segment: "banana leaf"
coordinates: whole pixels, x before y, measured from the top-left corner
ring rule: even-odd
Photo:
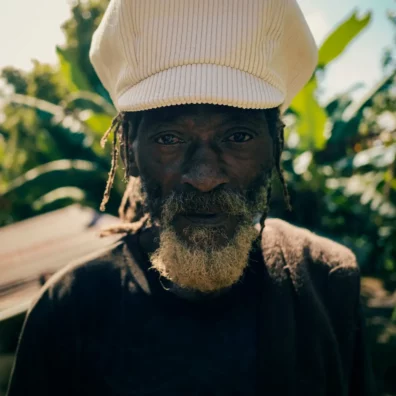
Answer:
[[[322,69],[329,64],[343,53],[348,45],[357,37],[362,30],[366,28],[371,20],[371,12],[360,18],[359,17],[356,10],[351,16],[339,24],[329,35],[319,49],[319,53],[318,68]]]
[[[348,109],[348,115],[344,117],[344,122],[340,122],[337,126],[332,129],[331,137],[329,138],[328,145],[337,144],[344,144],[345,140],[358,134],[358,128],[361,121],[364,109],[372,104],[375,96],[379,93],[389,88],[396,76],[396,71],[394,71],[388,76],[387,76],[371,89],[365,97],[359,102]]]
[[[80,160],[57,160],[37,167],[28,171],[24,174],[10,182],[6,188],[0,191],[1,200],[6,200],[12,195],[26,198],[35,199],[49,192],[61,187],[68,186],[79,186],[85,189],[96,185],[97,189],[103,189],[106,177],[106,172],[98,167],[96,163]]]
[[[315,94],[317,87],[317,83],[316,78],[313,77],[308,83],[297,95],[294,99],[291,105],[291,110],[297,114],[297,123],[296,127],[300,140],[298,148],[302,151],[315,151],[320,150],[324,147],[326,142],[325,133],[325,128],[327,121],[327,116],[325,111],[318,103],[316,99]]]
[[[96,130],[90,129],[88,124],[81,120],[86,118],[87,111],[77,111],[69,112],[64,107],[36,98],[24,95],[15,94],[8,97],[8,102],[36,110],[46,115],[45,119],[49,123],[46,128],[48,133],[52,138],[59,149],[62,158],[81,158],[89,161],[96,162],[103,167],[107,167],[109,162],[109,150],[103,150],[99,144],[100,137]],[[110,116],[105,115],[102,117],[103,127],[101,134],[107,129],[111,120]],[[88,113],[94,123],[94,114]],[[95,127],[99,128],[96,121]],[[105,121],[103,117],[106,117]]]
[[[83,72],[81,71],[75,58],[76,56],[72,48],[66,49],[57,46],[56,51],[61,67],[61,71],[64,76],[68,86],[70,92],[80,91],[79,90],[89,91],[93,88],[90,85],[88,80]]]
[[[106,100],[101,96],[93,92],[85,91],[81,91],[77,92],[74,92],[64,98],[62,104],[65,108],[91,110],[96,113],[101,113],[109,115],[110,117],[114,117],[116,113],[116,109]]]

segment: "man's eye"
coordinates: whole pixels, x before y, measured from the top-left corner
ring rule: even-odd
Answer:
[[[162,145],[173,145],[181,143],[185,142],[184,141],[176,136],[172,134],[165,134],[155,139],[155,142]]]
[[[243,143],[248,141],[252,139],[254,137],[250,134],[245,132],[236,132],[227,138],[226,140],[229,141],[236,143]]]

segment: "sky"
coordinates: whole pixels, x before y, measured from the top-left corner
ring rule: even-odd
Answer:
[[[298,0],[318,45],[322,43],[324,38],[338,22],[350,14],[356,9],[363,14],[369,11],[373,11],[373,17],[369,27],[351,45],[348,51],[328,68],[323,84],[324,98],[330,98],[336,94],[343,91],[357,83],[363,82],[366,86],[357,92],[355,97],[360,97],[372,87],[382,76],[380,61],[381,55],[384,48],[392,45],[394,34],[392,27],[385,17],[386,10],[396,10],[396,0]],[[70,15],[70,7],[67,0],[0,0],[0,68],[10,65],[27,70],[31,68],[33,58],[42,62],[55,63],[56,59],[55,46],[63,43],[64,39],[60,26]]]

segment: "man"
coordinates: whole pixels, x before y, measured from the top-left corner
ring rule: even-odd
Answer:
[[[116,231],[128,232],[114,248],[66,268],[49,281],[27,316],[8,395],[373,395],[365,354],[359,305],[359,274],[354,255],[344,247],[279,220],[267,219],[272,174],[275,169],[284,183],[279,161],[283,145],[283,126],[279,117],[314,72],[317,53],[311,34],[295,0],[112,0],[92,42],[91,60],[120,113],[105,138],[114,131],[113,161],[102,209],[108,198],[117,164],[119,140],[127,177],[133,178],[125,197],[130,200],[128,223]]]

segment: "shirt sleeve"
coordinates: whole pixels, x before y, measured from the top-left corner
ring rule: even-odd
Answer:
[[[26,317],[21,334],[7,395],[12,396],[42,395],[40,396],[54,395],[73,394],[70,389],[72,362],[74,348],[71,342],[70,319],[69,315],[65,314],[62,304],[57,304],[52,288],[47,288],[42,293]]]
[[[365,327],[364,323],[365,321],[361,307],[359,305],[359,310],[356,329],[355,331],[353,356],[350,383],[349,396],[372,396],[377,395],[374,377],[372,370],[371,362],[367,340],[365,336]]]
[[[375,388],[375,381],[372,371],[371,358],[369,353],[368,342],[365,335],[365,321],[360,296],[360,272],[357,266],[352,266],[342,265],[335,268],[329,273],[332,280],[330,284],[331,298],[331,302],[329,308],[333,318],[333,324],[337,334],[344,368],[345,379],[348,384],[348,396],[373,396],[377,395]]]

